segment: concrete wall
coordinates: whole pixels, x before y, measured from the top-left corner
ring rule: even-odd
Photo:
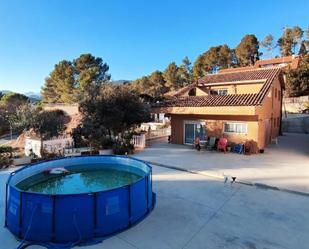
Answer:
[[[288,113],[301,113],[305,108],[305,104],[309,102],[309,94],[308,96],[304,96],[292,98],[284,98],[283,101],[283,111],[285,111]]]

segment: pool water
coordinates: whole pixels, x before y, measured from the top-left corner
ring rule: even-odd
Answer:
[[[130,172],[113,169],[106,168],[102,169],[77,171],[72,171],[68,174],[64,175],[50,175],[42,173],[33,176],[24,181],[22,181],[16,185],[20,189],[26,191],[55,195],[56,194],[69,194],[86,193],[93,192],[104,191],[116,188],[130,184],[137,181],[143,177],[143,176]]]

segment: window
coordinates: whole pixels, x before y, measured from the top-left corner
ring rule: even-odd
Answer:
[[[227,133],[233,133],[246,134],[247,132],[247,124],[245,123],[232,123],[228,122],[224,124],[224,132]]]
[[[278,90],[278,98],[279,102],[281,98],[281,92],[282,91]]]
[[[275,88],[275,98],[277,98],[277,88]]]
[[[190,96],[196,96],[196,88],[194,88],[192,89],[188,92],[189,97]]]
[[[216,89],[214,90],[210,90],[210,94],[213,95],[227,95],[228,93],[227,89]]]

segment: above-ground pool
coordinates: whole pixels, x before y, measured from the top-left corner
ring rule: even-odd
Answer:
[[[143,218],[152,210],[154,203],[154,195],[152,191],[152,171],[150,166],[143,162],[133,158],[113,156],[84,156],[78,157],[63,158],[30,165],[22,168],[12,173],[7,181],[6,194],[6,216],[5,222],[8,229],[20,239],[38,242],[69,243],[77,243],[90,240],[99,237],[106,237],[129,227]],[[50,174],[60,168],[66,171],[59,174]]]

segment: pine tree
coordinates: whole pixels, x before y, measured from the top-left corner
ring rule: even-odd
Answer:
[[[253,65],[259,58],[260,53],[259,52],[259,44],[258,40],[255,35],[251,34],[244,36],[241,41],[238,45],[235,50],[238,62],[240,66],[246,66]]]

